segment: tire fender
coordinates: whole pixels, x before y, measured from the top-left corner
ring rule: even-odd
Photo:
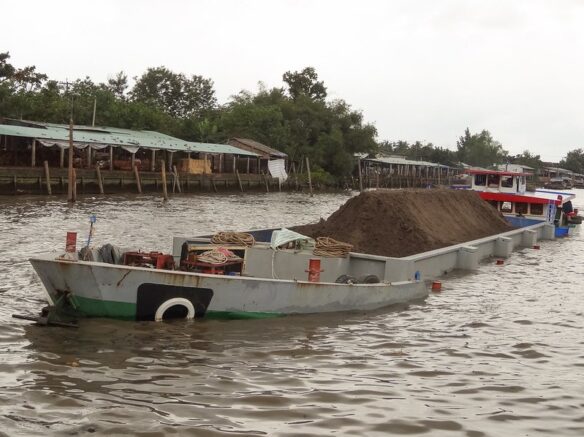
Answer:
[[[165,312],[171,307],[179,305],[185,307],[188,311],[186,319],[194,319],[195,315],[195,310],[193,304],[188,299],[184,298],[172,298],[167,300],[160,305],[156,311],[155,316],[155,321],[162,321]]]

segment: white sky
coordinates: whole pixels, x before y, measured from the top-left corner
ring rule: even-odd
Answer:
[[[244,88],[255,92],[259,80],[270,86],[280,86],[283,72],[314,66],[332,98],[342,98],[364,113],[366,120],[377,125],[380,139],[413,141],[420,140],[455,149],[456,141],[467,126],[475,133],[485,128],[514,155],[528,149],[545,160],[558,161],[570,150],[584,146],[584,1],[572,0],[364,0],[342,1],[269,0],[181,1],[119,0],[115,1],[3,0],[0,6],[0,51],[10,51],[13,66],[35,65],[52,79],[69,80],[87,76],[100,83],[122,69],[131,77],[139,75],[148,68],[163,65],[174,71],[212,78],[220,104]]]

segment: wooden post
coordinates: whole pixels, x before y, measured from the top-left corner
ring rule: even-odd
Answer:
[[[173,164],[172,165],[173,159],[173,157],[174,151],[170,151],[169,156],[169,169],[171,169]]]
[[[45,176],[46,182],[47,194],[50,195],[52,194],[50,178],[50,174],[49,170],[48,161],[45,160],[43,164],[44,164]]]
[[[310,197],[313,197],[313,190],[311,178],[311,173],[310,168],[309,159],[310,158],[306,157],[306,161],[307,171],[309,186]]]
[[[155,170],[155,154],[156,150],[154,149],[152,149],[151,164],[151,171],[154,172]]]
[[[359,186],[360,192],[363,192],[363,181],[361,163],[361,159],[359,159],[358,162],[358,170],[359,182]]]
[[[182,193],[181,185],[179,176],[176,165],[175,166],[174,164],[173,169],[175,175],[177,188],[179,193]]]
[[[241,192],[245,191],[244,190],[242,184],[242,183],[238,170],[236,170],[236,175],[240,189]]]
[[[76,193],[73,186],[74,184],[74,175],[73,160],[74,156],[73,145],[73,120],[71,116],[70,120],[69,131],[69,142],[68,175],[68,202],[75,202],[76,198]]]
[[[211,174],[210,179],[210,181],[215,193],[219,192],[218,191],[218,190],[215,183],[214,177]]]
[[[168,198],[167,187],[165,162],[163,159],[161,162],[161,173],[162,183],[163,193],[163,197],[165,201],[168,201]]]
[[[37,140],[33,139],[31,147],[31,167],[35,167],[36,165],[36,141]]]
[[[77,187],[76,172],[75,168],[72,168],[72,202],[75,202],[77,197]]]
[[[223,173],[224,171],[224,154],[220,154],[219,157],[219,173]]]
[[[236,173],[237,169],[237,156],[233,154],[232,173]]]
[[[138,168],[135,164],[133,168],[134,170],[135,177],[137,189],[139,194],[142,194],[141,182],[139,174]],[[134,153],[132,156],[134,157]]]
[[[257,159],[257,174],[260,174],[261,161],[259,156]]]
[[[87,148],[87,167],[89,170],[92,166],[92,150],[91,146],[88,145]]]
[[[65,149],[59,146],[58,146],[60,150],[60,168],[63,168],[64,166],[64,158],[65,152],[64,154]]]
[[[134,169],[135,167],[135,152],[131,154],[131,168]]]
[[[262,170],[261,174],[264,180],[266,189],[266,192],[269,192],[269,186],[268,182],[267,177],[263,171]]]
[[[97,180],[100,193],[100,194],[104,194],[103,182],[100,167],[96,165]]]
[[[113,171],[113,146],[109,146],[109,170],[112,171]]]
[[[247,159],[246,168],[246,174],[249,174],[250,172],[250,158],[248,155]]]

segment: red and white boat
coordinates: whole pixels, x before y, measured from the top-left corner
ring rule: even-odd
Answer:
[[[576,196],[572,193],[563,191],[543,190],[527,191],[527,178],[531,174],[518,172],[476,169],[472,169],[467,171],[471,179],[470,189],[477,191],[482,198],[502,213],[513,226],[520,227],[528,226],[537,222],[546,221],[556,226],[556,236],[564,236],[569,234],[574,225],[581,223],[582,217],[578,216],[578,211],[574,209],[571,202]]]

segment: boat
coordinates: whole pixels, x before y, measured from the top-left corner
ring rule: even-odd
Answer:
[[[554,224],[556,237],[568,236],[572,231],[574,226],[582,222],[582,218],[572,204],[575,194],[571,192],[553,190],[539,189],[528,191],[527,186],[527,177],[532,174],[508,171],[477,169],[467,170],[471,177],[471,182],[468,188],[477,192],[481,198],[488,202],[495,208],[515,227],[524,227],[534,223],[545,222]]]
[[[68,236],[67,251],[57,256],[53,254],[29,259],[46,290],[48,301],[57,314],[137,320],[161,320],[178,317],[191,319],[200,317],[249,318],[354,310],[371,310],[395,304],[424,299],[428,294],[428,287],[419,277],[400,281],[390,281],[385,257],[350,252],[333,256],[316,256],[313,240],[284,228],[238,233],[239,239],[214,243],[216,235],[191,238],[174,237],[172,253],[166,253],[122,250],[108,244],[93,250],[87,247],[77,252],[72,235]]]

